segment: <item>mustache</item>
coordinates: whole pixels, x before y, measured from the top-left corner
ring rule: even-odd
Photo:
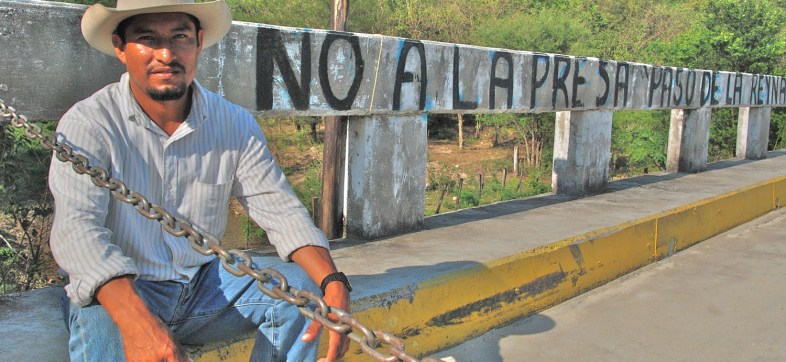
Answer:
[[[147,73],[150,74],[169,72],[176,71],[185,72],[185,66],[178,62],[174,62],[164,65],[153,65],[148,68]]]

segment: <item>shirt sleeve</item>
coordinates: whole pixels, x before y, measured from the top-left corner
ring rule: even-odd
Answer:
[[[296,196],[282,171],[275,161],[260,128],[250,114],[246,113],[244,121],[246,122],[244,143],[240,150],[240,156],[233,189],[233,193],[248,211],[250,216],[266,231],[270,241],[276,248],[279,256],[287,262],[291,253],[300,247],[312,245],[329,249],[328,241],[323,233],[314,224],[309,215],[307,210]]]
[[[109,190],[95,186],[88,175],[79,175],[73,170],[70,162],[61,162],[54,156],[50,165],[49,186],[55,201],[55,211],[50,243],[53,255],[58,264],[69,275],[69,283],[66,287],[67,296],[76,304],[83,306],[89,304],[93,299],[96,289],[112,278],[122,275],[139,275],[134,261],[123,255],[122,250],[111,242],[112,231],[105,227],[110,195]],[[94,109],[86,109],[80,110],[75,107],[62,118],[57,127],[57,141],[72,147],[75,154],[84,155],[92,166],[110,167],[111,163],[110,159],[109,140],[103,138],[91,120],[109,116]]]

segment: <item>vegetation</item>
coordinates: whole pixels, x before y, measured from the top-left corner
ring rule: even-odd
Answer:
[[[638,1],[594,0],[366,0],[350,2],[349,26],[352,31],[429,40],[695,68],[786,75],[786,0],[644,0]],[[430,214],[548,192],[554,133],[554,114],[495,115],[464,115],[461,131],[454,116],[429,116],[430,151],[427,172],[426,214]],[[0,293],[44,285],[55,275],[46,250],[47,224],[53,207],[45,183],[49,154],[14,130],[0,128],[0,220],[0,275]],[[302,202],[311,210],[311,200],[320,194],[322,161],[321,120],[305,118],[301,119],[260,119],[274,153]],[[642,112],[614,112],[611,175],[619,177],[664,170],[670,113],[662,111]],[[309,28],[328,28],[331,0],[228,0],[236,20]],[[733,157],[736,141],[737,109],[714,110],[711,126],[710,161]],[[786,112],[780,109],[772,113],[770,148],[786,148]],[[264,238],[264,233],[241,215],[237,228],[245,238]],[[514,164],[512,153],[517,147],[520,163]],[[101,0],[106,6],[115,6],[114,0]],[[75,3],[91,4],[97,1],[71,0]]]
[[[46,151],[37,143],[26,138],[22,131],[6,124],[0,127],[0,294],[26,290],[48,284],[57,280],[56,268],[48,249],[50,218],[53,211],[52,199],[47,187],[47,172],[51,153]],[[51,133],[51,124],[46,128]]]

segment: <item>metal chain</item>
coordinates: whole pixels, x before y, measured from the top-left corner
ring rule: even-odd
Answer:
[[[392,362],[397,361],[415,362],[419,360],[404,351],[404,341],[384,331],[370,329],[344,310],[328,305],[322,297],[305,290],[299,290],[289,285],[284,275],[271,268],[256,269],[252,264],[252,258],[245,252],[237,249],[225,250],[220,245],[220,241],[214,236],[205,232],[200,232],[187,220],[173,216],[161,206],[150,202],[142,195],[130,189],[119,179],[109,177],[107,170],[98,166],[91,166],[85,156],[73,153],[72,147],[59,143],[52,137],[42,135],[40,126],[30,123],[25,115],[19,115],[14,108],[6,106],[0,98],[0,130],[6,122],[17,128],[23,128],[26,136],[31,139],[38,139],[46,149],[53,150],[57,159],[63,162],[70,162],[74,171],[79,174],[87,174],[95,185],[109,190],[112,196],[125,203],[132,205],[142,216],[159,222],[166,231],[176,237],[186,237],[193,249],[205,256],[214,255],[220,258],[223,268],[228,272],[239,277],[248,275],[257,280],[257,286],[262,293],[276,300],[284,300],[298,307],[300,313],[310,319],[318,322],[328,330],[348,335],[350,339],[360,344],[361,350],[378,361]],[[385,355],[375,350],[382,345],[388,345],[390,354]],[[278,285],[273,284],[272,288],[267,288],[264,284],[273,280],[278,281]],[[329,313],[338,316],[338,322],[333,322],[328,317]],[[312,312],[307,306],[310,302],[314,302],[316,307]],[[433,359],[428,358],[423,362],[437,362]]]

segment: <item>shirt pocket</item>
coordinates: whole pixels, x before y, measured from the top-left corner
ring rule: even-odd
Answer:
[[[186,203],[188,207],[187,213],[185,214],[200,231],[207,231],[220,239],[223,235],[226,225],[228,213],[229,199],[231,192],[232,183],[214,184],[206,183],[195,181],[192,185],[190,192],[186,196]]]

